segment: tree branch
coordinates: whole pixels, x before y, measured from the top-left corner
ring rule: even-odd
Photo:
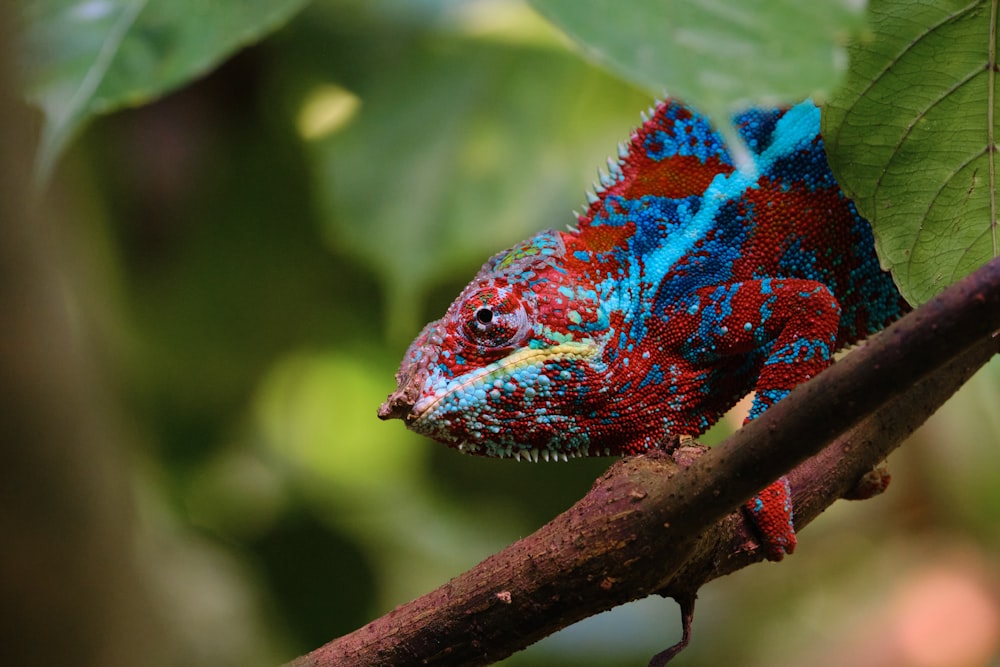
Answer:
[[[290,663],[288,667],[320,667],[372,665],[491,664],[570,624],[616,605],[657,593],[688,601],[704,582],[761,560],[738,513],[732,511],[757,491],[790,470],[798,530],[856,485],[858,480],[942,404],[973,372],[1000,349],[992,334],[1000,328],[1000,260],[996,259],[869,341],[811,381],[805,383],[739,432],[682,468],[661,452],[616,462],[579,502],[544,526],[441,587]]]

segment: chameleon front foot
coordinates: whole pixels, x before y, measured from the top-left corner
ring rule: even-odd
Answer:
[[[797,543],[793,522],[790,486],[786,477],[782,477],[749,500],[744,507],[761,541],[761,546],[768,560],[779,561],[787,554],[793,553]]]

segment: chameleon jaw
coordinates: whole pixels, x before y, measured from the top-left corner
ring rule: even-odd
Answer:
[[[398,389],[388,396],[386,400],[378,409],[377,415],[381,420],[400,419],[409,424],[416,418],[412,410],[414,402],[412,398],[407,398],[408,392]]]
[[[540,366],[547,361],[571,358],[579,360],[592,360],[600,354],[600,349],[591,338],[578,341],[568,341],[546,348],[535,349],[527,348],[518,350],[507,356],[480,369],[473,371],[458,379],[439,384],[432,388],[432,392],[424,395],[415,402],[406,416],[407,424],[419,429],[420,424],[427,421],[442,402],[475,386],[483,386],[504,375],[508,376],[519,369],[535,365]]]
[[[589,337],[579,340],[562,342],[547,348],[523,348],[495,362],[452,380],[442,379],[427,358],[438,358],[436,354],[424,355],[411,366],[400,369],[398,387],[378,410],[381,419],[400,418],[410,429],[439,441],[463,453],[490,457],[532,461],[566,460],[571,457],[592,455],[589,444],[581,441],[572,446],[511,441],[497,442],[488,437],[467,438],[462,435],[463,428],[457,424],[451,425],[449,412],[457,412],[465,416],[473,411],[468,403],[476,404],[487,413],[497,408],[497,401],[498,381],[506,385],[512,382],[537,396],[537,401],[544,401],[546,395],[561,378],[548,375],[541,370],[546,362],[572,360],[592,363],[600,358],[602,346]],[[460,401],[464,407],[456,409]]]

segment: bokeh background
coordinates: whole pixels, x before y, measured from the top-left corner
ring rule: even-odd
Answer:
[[[70,145],[39,205],[56,256],[62,304],[111,437],[93,456],[109,456],[110,475],[125,482],[111,518],[126,527],[157,661],[177,665],[274,665],[308,651],[437,586],[550,519],[580,497],[611,461],[602,459],[535,465],[466,457],[375,418],[405,347],[424,323],[438,317],[487,257],[543,228],[569,225],[597,171],[651,102],[650,96],[590,64],[568,40],[520,1],[319,0],[261,42],[240,51],[204,77],[149,104],[98,118]],[[779,565],[762,564],[707,586],[698,602],[693,643],[677,665],[911,665],[953,667],[1000,664],[1000,364],[993,362],[889,460],[894,482],[883,496],[863,503],[838,503],[802,534],[798,553]],[[655,599],[628,605],[568,629],[503,662],[508,665],[636,665],[678,639],[679,621],[673,601]],[[709,442],[725,436],[738,417],[712,430]],[[88,607],[78,598],[67,613]]]

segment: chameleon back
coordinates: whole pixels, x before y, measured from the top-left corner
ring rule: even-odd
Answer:
[[[890,277],[880,269],[870,226],[841,191],[828,167],[820,131],[820,110],[809,100],[789,109],[752,109],[734,116],[733,123],[751,155],[755,174],[738,172],[722,139],[705,118],[675,100],[669,100],[657,106],[647,121],[632,134],[629,148],[602,181],[586,212],[579,219],[580,233],[585,236],[604,226],[627,228],[625,254],[640,260],[632,265],[655,294],[645,294],[639,307],[658,317],[701,287],[764,278],[794,277],[818,281],[829,287],[842,308],[836,346],[843,347],[879,330],[907,309]],[[648,313],[641,312],[637,327]]]

